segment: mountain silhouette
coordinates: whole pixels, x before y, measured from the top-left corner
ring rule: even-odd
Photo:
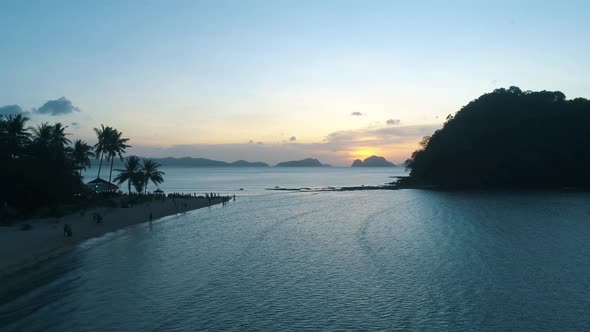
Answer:
[[[195,167],[270,167],[269,165],[263,162],[251,162],[243,160],[239,160],[234,162],[228,162],[208,159],[204,158],[199,158],[185,157],[181,158],[168,157],[164,158],[150,158],[158,163],[163,166]],[[115,160],[115,165],[121,164],[120,160]]]
[[[311,158],[295,161],[290,161],[282,162],[278,163],[275,167],[319,167],[328,166],[330,165],[325,165],[320,162],[319,160]]]
[[[357,159],[352,163],[351,167],[395,167],[396,165],[388,161],[383,157],[373,155],[373,156],[366,158],[363,162],[359,159]]]

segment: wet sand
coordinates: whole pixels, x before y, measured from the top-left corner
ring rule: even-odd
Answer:
[[[138,204],[128,208],[117,207],[113,208],[97,208],[75,213],[59,218],[31,219],[26,222],[32,226],[31,230],[25,231],[21,230],[22,223],[8,227],[0,227],[0,277],[16,272],[21,269],[31,267],[66,251],[83,241],[136,224],[149,221],[149,216],[151,212],[153,220],[163,217],[222,203],[224,198],[213,198],[210,203],[207,198],[180,198],[160,200]],[[64,224],[70,224],[72,231],[72,237],[64,237]],[[102,217],[102,222],[97,224],[93,217],[94,213],[99,213]]]

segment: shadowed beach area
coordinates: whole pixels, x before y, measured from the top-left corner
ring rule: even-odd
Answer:
[[[27,224],[32,227],[28,230],[22,230],[23,224],[19,222],[12,226],[0,228],[0,278],[26,268],[32,268],[37,264],[63,253],[85,240],[103,235],[136,224],[146,222],[171,215],[227,202],[229,197],[217,197],[210,198],[202,197],[169,198],[150,201],[128,207],[108,207],[94,208],[74,213],[58,218],[41,218],[27,220]],[[72,231],[71,237],[64,236],[64,228],[66,224],[70,226]],[[96,222],[95,215],[100,215],[102,219],[100,223]]]

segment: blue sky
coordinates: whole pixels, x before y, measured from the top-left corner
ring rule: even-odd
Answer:
[[[421,137],[439,127],[447,114],[453,113],[473,99],[498,87],[516,85],[526,90],[561,90],[569,97],[589,97],[590,58],[588,2],[492,1],[233,1],[0,1],[0,105],[18,105],[24,110],[39,109],[48,102],[64,97],[80,110],[56,115],[31,113],[32,123],[63,121],[71,133],[93,143],[92,128],[102,123],[116,127],[130,137],[134,147],[131,152],[148,156],[185,155],[223,159],[256,159],[271,162],[292,158],[314,157],[338,165],[347,165],[352,159],[376,153],[398,162],[407,158]]]

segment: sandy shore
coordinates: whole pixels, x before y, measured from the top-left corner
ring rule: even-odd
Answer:
[[[0,227],[0,277],[13,273],[21,269],[33,266],[43,261],[67,251],[82,241],[124,228],[131,225],[149,221],[150,212],[154,220],[165,216],[222,203],[222,198],[215,198],[210,201],[205,198],[179,198],[158,200],[135,205],[129,208],[95,208],[58,218],[38,219],[32,219],[26,222],[32,226],[31,230],[25,231],[21,230],[22,224],[9,227]],[[66,223],[70,225],[73,233],[72,237],[64,237],[64,227]],[[99,213],[103,218],[102,222],[98,224],[93,220],[93,213]]]

